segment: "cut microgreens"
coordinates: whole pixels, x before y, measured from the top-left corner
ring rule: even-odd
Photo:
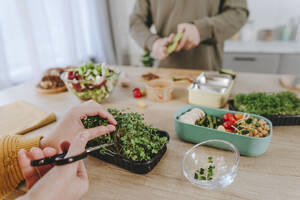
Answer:
[[[208,159],[209,167],[205,170],[204,168],[200,168],[200,169],[195,171],[194,175],[194,179],[199,180],[212,180],[214,175],[213,170],[215,169],[215,165],[213,165],[213,157],[209,156]]]
[[[120,155],[126,158],[136,161],[146,161],[150,160],[156,154],[168,143],[167,137],[161,137],[157,134],[157,130],[150,125],[148,125],[143,122],[144,118],[141,114],[124,112],[124,110],[120,111],[116,109],[108,109],[108,112],[113,115],[117,122],[116,129],[115,131],[111,133],[97,138],[90,142],[97,145],[114,143],[114,146],[106,147],[100,150],[101,154],[107,153],[111,153]],[[82,122],[85,128],[92,128],[97,126],[106,125],[109,123],[106,119],[102,119],[98,116],[93,116],[82,119]]]
[[[210,155],[210,157],[208,157],[208,161],[209,163],[213,163],[213,159]]]

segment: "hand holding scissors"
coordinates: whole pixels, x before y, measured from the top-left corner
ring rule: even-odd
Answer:
[[[88,154],[94,151],[99,150],[102,148],[113,145],[114,144],[104,144],[98,146],[87,148],[86,150],[79,154],[74,156],[66,157],[66,153],[57,154],[53,156],[47,157],[44,158],[31,161],[31,166],[36,167],[43,166],[51,164],[58,165],[64,165],[72,163],[82,159],[86,158]]]
[[[20,166],[22,170],[23,175],[26,180],[29,180],[33,177],[38,180],[32,180],[31,183],[32,184],[30,189],[25,196],[20,197],[18,200],[24,200],[31,199],[29,200],[42,199],[46,200],[55,199],[80,199],[83,195],[88,189],[88,179],[86,169],[83,160],[74,161],[66,165],[56,166],[53,167],[48,171],[43,174],[42,170],[52,165],[46,165],[39,167],[32,167],[30,158],[25,155],[26,152],[21,152],[19,156],[20,162]],[[85,147],[88,141],[88,134],[83,132],[76,135],[72,142],[66,155],[67,158],[76,157],[76,155],[80,155],[85,152]],[[44,176],[40,177],[36,174],[36,168],[40,168],[40,173]],[[42,153],[41,149],[36,148],[35,151],[38,150]],[[48,152],[51,148],[48,148]]]

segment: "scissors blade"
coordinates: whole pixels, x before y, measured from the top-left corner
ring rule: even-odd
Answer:
[[[94,147],[90,147],[86,149],[86,153],[88,153],[101,149],[101,148],[113,145],[113,143],[111,144],[107,144],[99,145]]]

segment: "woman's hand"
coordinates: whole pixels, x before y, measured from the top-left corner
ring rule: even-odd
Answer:
[[[31,152],[27,152],[23,149],[18,152],[18,159],[20,167],[28,189],[29,189],[41,178],[54,166],[52,165],[48,165],[37,167],[35,168],[31,166],[31,160],[36,160],[41,159],[46,157],[50,157],[56,154],[57,153],[56,149],[49,147],[46,148],[42,150],[42,149],[35,147],[34,147],[29,151]]]
[[[196,25],[187,23],[182,23],[177,26],[177,32],[183,32],[184,34],[181,39],[178,46],[177,45],[176,52],[177,52],[181,50],[183,47],[185,50],[189,50],[199,45],[200,43],[200,34]]]
[[[163,60],[168,57],[167,46],[170,42],[171,43],[175,35],[173,33],[168,36],[169,37],[161,38],[157,39],[153,44],[152,49],[152,54],[154,57],[155,58],[159,60]]]
[[[40,146],[44,149],[36,148],[32,148],[29,153],[23,150],[18,151],[18,156],[19,164],[26,182],[27,186],[29,189],[41,178],[53,167],[53,165],[49,165],[38,167],[33,168],[31,165],[31,160],[36,160],[55,155],[58,151],[57,150],[66,152],[69,147],[69,141],[72,141],[76,136],[78,132],[85,134],[89,141],[90,140],[115,130],[114,125],[102,126],[90,129],[85,129],[82,124],[81,121],[82,118],[88,116],[93,116],[98,115],[109,120],[110,123],[115,125],[116,123],[115,119],[104,109],[98,104],[92,101],[89,101],[78,106],[74,107],[68,111],[62,120],[58,125],[53,133],[43,139]]]
[[[41,148],[50,147],[56,148],[59,152],[64,151],[68,148],[70,141],[72,141],[76,134],[84,130],[88,135],[89,140],[111,132],[115,130],[115,126],[117,123],[113,116],[106,111],[102,106],[97,103],[93,101],[88,101],[77,106],[72,108],[67,112],[63,118],[56,127],[54,131],[50,134],[41,140],[41,145],[40,143]],[[89,129],[85,129],[81,121],[82,118],[89,116],[94,116],[98,115],[102,118],[108,119],[108,120],[111,125],[97,127]]]
[[[88,188],[88,179],[86,169],[82,160],[69,164],[60,166],[55,166],[39,180],[32,187],[25,196],[18,198],[18,200],[37,200],[41,199],[46,200],[55,199],[74,200],[79,199],[87,192]],[[85,151],[85,147],[89,139],[89,135],[85,132],[81,132],[75,136],[71,144],[66,157],[74,156],[80,154]],[[35,176],[34,173],[35,169],[27,164],[31,162],[31,158],[22,155],[23,153],[21,151],[21,157],[24,156],[24,157],[19,160],[24,163],[20,163],[24,177],[26,177],[26,174]],[[44,154],[48,154],[45,151]]]

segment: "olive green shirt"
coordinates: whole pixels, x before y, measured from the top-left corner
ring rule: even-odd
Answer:
[[[224,41],[234,35],[246,23],[249,13],[247,7],[247,0],[225,0],[223,6],[219,10],[221,0],[137,0],[133,12],[130,17],[130,31],[133,37],[140,46],[146,50],[151,51],[154,41],[160,37],[167,37],[169,34],[177,32],[177,25],[181,23],[193,23],[198,27],[201,42],[198,46],[190,50],[183,50],[171,54],[164,60],[160,62],[160,67],[190,68],[216,70],[222,68],[223,58],[223,53]],[[158,32],[155,34],[150,31],[152,24]]]

